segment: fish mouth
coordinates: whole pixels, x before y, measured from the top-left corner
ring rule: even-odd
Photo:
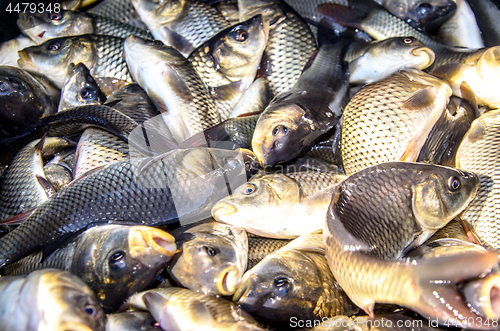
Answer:
[[[235,292],[240,282],[238,275],[239,274],[238,270],[236,266],[231,266],[224,269],[222,273],[221,272],[222,277],[220,277],[217,283],[217,288],[220,294],[226,296],[233,295]]]
[[[465,285],[464,292],[466,300],[470,305],[482,315],[488,318],[498,318],[500,315],[500,274],[493,274],[479,280],[471,282]]]
[[[131,232],[129,241],[130,247],[130,251],[136,256],[141,255],[150,256],[152,252],[156,252],[160,255],[167,257],[167,262],[175,254],[177,247],[175,243],[175,239],[173,236],[166,232],[156,228],[144,227],[142,226]]]
[[[19,13],[19,17],[16,24],[21,25],[22,28],[27,29],[31,28],[35,26],[32,16],[27,14],[28,13]]]
[[[36,68],[32,62],[30,56],[23,50],[19,51],[18,52],[18,57],[19,55],[18,64],[22,69],[23,67],[25,68],[27,67]]]
[[[264,150],[263,146],[260,143],[254,142],[252,144],[252,149],[259,162],[261,167],[263,168],[266,166],[266,162],[265,157]]]
[[[434,62],[435,58],[435,54],[430,48],[423,46],[425,47],[419,47],[412,50],[411,53],[416,57],[428,56],[427,57],[427,63],[421,64],[418,69],[424,69],[430,66]]]
[[[212,208],[211,212],[213,217],[218,221],[223,217],[226,216],[231,215],[238,212],[238,209],[232,204],[225,202],[219,202]]]

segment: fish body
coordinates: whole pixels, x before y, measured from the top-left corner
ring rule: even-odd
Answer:
[[[477,20],[477,24],[482,34],[482,37],[486,46],[489,47],[496,46],[500,45],[500,28],[497,23],[500,18],[500,11],[497,5],[495,5],[494,1],[488,0],[484,1],[471,1],[469,5],[473,11],[476,17],[481,17],[481,19]]]
[[[142,312],[130,311],[126,312],[111,314],[107,315],[106,327],[106,331],[135,331],[139,330],[144,331],[158,331],[158,329],[155,325],[156,322],[152,316],[146,312]]]
[[[248,241],[249,248],[248,249],[248,258],[247,271],[251,269],[267,256],[288,244],[292,240],[280,239],[276,239],[254,236],[249,236]]]
[[[469,223],[483,242],[495,248],[500,247],[500,223],[498,219],[496,211],[498,195],[499,173],[494,152],[498,141],[496,137],[500,123],[500,110],[493,110],[484,114],[474,121],[459,147],[456,158],[456,167],[470,171],[474,171],[479,176],[480,184],[476,198],[471,203],[461,216],[461,218]]]
[[[338,186],[335,210],[336,216],[346,229],[357,239],[365,243],[371,249],[365,253],[381,259],[393,260],[403,256],[405,251],[411,246],[417,246],[428,238],[439,229],[443,227],[465,209],[474,198],[479,185],[479,179],[474,173],[464,172],[451,168],[420,163],[398,162],[387,162],[364,169],[350,176]]]
[[[233,301],[247,311],[260,318],[277,323],[290,323],[292,317],[302,320],[321,320],[341,314],[351,315],[357,313],[358,309],[348,298],[344,292],[336,282],[328,266],[324,252],[323,231],[317,231],[300,237],[266,257],[255,266],[244,274],[241,285],[233,297]]]
[[[131,0],[104,0],[95,6],[91,8],[87,11],[88,13],[100,16],[108,17],[121,22],[141,29],[146,31],[148,28],[142,21],[140,17],[136,11],[133,5]]]
[[[260,14],[249,18],[236,25],[232,26],[221,31],[196,49],[189,55],[188,59],[199,74],[204,83],[208,86],[222,120],[226,120],[244,92],[248,89],[253,82],[265,48],[268,41],[269,25]]]
[[[291,160],[312,146],[319,138],[333,128],[337,123],[347,102],[349,74],[347,67],[343,62],[344,44],[323,45],[310,66],[302,74],[292,89],[277,96],[273,100],[260,116],[256,126],[252,142],[252,147],[262,166],[270,166]]]
[[[188,60],[176,50],[170,46],[160,45],[132,36],[125,39],[124,52],[128,66],[135,80],[143,87],[162,114],[165,122],[176,141],[180,143],[193,135],[219,123],[221,118],[215,107],[214,102],[199,75]]]
[[[60,238],[82,230],[93,223],[106,223],[126,220],[136,224],[148,225],[159,224],[172,224],[181,221],[192,221],[209,213],[211,205],[227,195],[226,177],[230,186],[236,187],[246,180],[245,168],[251,168],[247,162],[254,163],[250,151],[234,151],[199,149],[176,150],[155,158],[139,158],[113,163],[79,180],[37,208],[33,214],[18,227],[0,240],[2,248],[1,265],[9,264]]]
[[[0,219],[4,220],[33,209],[37,207],[48,199],[51,195],[55,194],[53,187],[47,180],[43,168],[43,156],[49,156],[71,145],[67,140],[56,137],[39,139],[32,142],[23,148],[12,161],[0,180]]]
[[[178,251],[168,266],[167,270],[172,279],[180,285],[193,291],[211,295],[220,295],[225,296],[233,294],[239,285],[247,264],[248,241],[245,231],[237,227],[216,222],[208,222],[189,229],[177,237]],[[191,268],[194,264],[198,268]]]
[[[33,40],[36,44],[40,44],[50,39],[62,37],[90,34],[115,36],[116,37],[125,38],[130,35],[135,35],[142,38],[153,39],[153,37],[145,30],[105,17],[75,11],[65,10],[61,10],[58,12],[52,12],[20,13],[17,24],[22,33],[26,35]]]
[[[78,63],[76,66],[72,65],[68,68],[68,72],[61,90],[61,95],[58,108],[58,111],[60,111],[86,105],[97,105],[102,104],[106,101],[106,97],[90,73],[89,69],[82,63]]]
[[[416,69],[423,70],[430,66],[434,61],[435,56],[433,51],[422,43],[414,38],[410,37],[396,37],[383,40],[374,41],[357,47],[351,44],[344,60],[349,61],[350,84],[354,85],[359,84],[368,84],[386,77],[402,69]]]
[[[70,63],[81,63],[85,64],[94,78],[99,81],[116,80],[127,83],[132,83],[133,81],[127,68],[127,64],[122,56],[124,39],[116,37],[99,35],[84,35],[80,36],[64,37],[51,39],[39,45],[26,48],[19,52],[20,59],[17,64],[22,68],[34,71],[46,75],[61,89]],[[100,84],[101,89],[105,88]]]
[[[267,81],[264,77],[261,77],[256,79],[248,89],[244,93],[241,98],[236,105],[229,116],[229,118],[233,118],[237,117],[241,115],[253,113],[260,113],[266,108],[269,103],[271,99]]]
[[[261,1],[242,0],[237,2],[240,12],[240,20],[245,20],[256,14],[261,14],[269,21],[272,26],[266,48],[263,66],[265,70],[265,76],[268,80],[271,93],[273,97],[292,88],[297,81],[310,57],[317,49],[315,38],[308,26],[303,20],[292,8],[282,1],[271,0]]]
[[[251,180],[234,191],[232,195],[223,199],[214,205],[212,209],[212,215],[217,221],[238,226],[244,228],[247,232],[266,237],[284,239],[295,238],[302,234],[312,232],[321,228],[325,211],[331,197],[333,187],[346,177],[340,174],[319,174],[317,180],[322,178],[330,184],[325,188],[320,185],[315,184],[311,191],[303,190],[299,184],[300,180],[295,180],[282,174],[275,174],[267,175]],[[316,189],[316,193],[312,193]]]
[[[137,293],[128,300],[129,305],[135,309],[148,310],[158,323],[159,322],[162,329],[169,330],[212,330],[216,331],[229,330],[265,330],[262,326],[254,320],[252,316],[227,299],[209,296],[182,288],[171,287],[171,288],[154,289],[149,291]]]
[[[0,286],[1,300],[0,304],[2,315],[0,326],[0,330],[19,331],[56,330],[86,330],[105,331],[106,316],[100,307],[95,295],[92,290],[76,276],[64,271],[52,269],[35,271],[26,277],[1,277]]]
[[[89,229],[47,258],[42,259],[43,252],[39,251],[11,265],[1,272],[2,274],[11,276],[26,275],[36,270],[48,268],[55,268],[68,271],[74,274],[84,281],[96,294],[103,308],[107,312],[117,310],[129,296],[138,291],[142,291],[153,283],[157,275],[168,263],[176,250],[175,239],[167,232],[154,228],[143,226],[113,225],[104,225]]]
[[[171,46],[175,48],[184,55],[187,56],[195,49],[221,31],[231,25],[216,9],[200,0],[192,0],[157,2],[149,0],[133,0],[131,1],[142,20],[148,27],[155,39],[163,41],[167,45]]]
[[[72,169],[67,165],[62,162],[60,163],[50,163],[50,162],[44,166],[45,177],[55,190],[57,192],[68,185],[73,179]]]
[[[394,74],[382,80],[363,87],[349,102],[343,114],[343,120],[341,150],[343,163],[345,171],[349,175],[375,164],[392,161],[415,161],[430,131],[445,110],[451,94],[451,88],[444,82],[430,75],[418,70],[405,70]]]

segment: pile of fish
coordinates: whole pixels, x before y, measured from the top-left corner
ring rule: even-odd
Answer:
[[[17,14],[20,37],[0,43],[0,330],[403,330],[499,330],[500,308],[500,56],[500,4],[489,0],[232,0],[221,1],[81,0],[64,2],[48,11],[26,10]]]

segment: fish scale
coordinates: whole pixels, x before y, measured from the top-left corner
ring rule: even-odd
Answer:
[[[134,26],[143,30],[147,30],[146,26],[141,20],[130,0],[106,0],[101,2],[97,5],[89,10],[88,9],[88,13],[111,18],[112,19],[120,21],[120,22]]]
[[[132,83],[133,79],[130,75],[126,62],[122,55],[124,39],[110,36],[94,36],[97,52],[96,66],[92,69],[92,75],[99,78],[106,77],[120,79]]]
[[[134,35],[143,38],[152,40],[154,39],[152,35],[144,29],[139,28],[128,24],[121,24],[115,20],[107,17],[102,16],[92,15],[95,27],[95,34],[104,35],[116,36],[117,37],[124,38],[130,35]]]
[[[498,170],[498,160],[496,151],[500,145],[500,135],[497,133],[500,128],[500,121],[498,117],[500,110],[494,110],[485,114],[473,122],[469,131],[464,138],[457,153],[457,167],[477,173],[480,179],[480,187],[475,198],[460,217],[470,223],[482,241],[496,249],[500,248],[500,210],[497,203],[500,199],[500,173]]]

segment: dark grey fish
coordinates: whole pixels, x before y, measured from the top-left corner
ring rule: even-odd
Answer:
[[[266,257],[244,275],[240,286],[233,297],[233,301],[254,316],[264,319],[270,323],[288,324],[295,318],[299,320],[320,320],[342,314],[351,315],[356,313],[360,310],[349,299],[345,293],[336,282],[330,270],[324,254],[325,250],[322,230],[304,235],[292,241],[287,245]]]
[[[117,92],[114,93],[107,98],[106,104],[130,117],[140,124],[160,114],[147,94],[138,84],[131,84],[125,86]]]
[[[58,108],[58,111],[62,111],[80,106],[91,105],[97,105],[102,104],[106,101],[106,97],[90,73],[89,69],[83,63],[78,63],[75,67],[74,63],[69,66],[67,76],[62,87],[60,100]]]
[[[56,193],[51,184],[47,181],[43,167],[43,156],[50,156],[72,145],[68,140],[60,138],[55,137],[38,139],[25,146],[14,158],[0,180],[0,221],[31,210],[37,207],[48,199],[52,195]]]
[[[57,242],[96,223],[130,222],[134,224],[152,225],[157,224],[171,224],[198,220],[209,215],[213,203],[228,195],[227,185],[235,188],[247,179],[245,168],[251,169],[255,161],[251,152],[246,150],[231,151],[199,148],[198,149],[176,150],[158,157],[135,159],[114,163],[79,180],[37,208],[33,214],[16,229],[0,239],[0,266],[10,264],[43,247],[50,252],[57,247]]]
[[[245,20],[257,14],[262,14],[265,19],[269,21],[272,27],[269,33],[269,39],[264,54],[262,67],[269,82],[269,86],[272,96],[285,92],[292,88],[297,81],[304,67],[313,53],[317,50],[316,41],[312,33],[307,25],[303,20],[292,8],[282,1],[272,0],[261,1],[245,0],[239,0],[238,5],[240,12],[240,20]]]
[[[468,2],[476,17],[480,17],[478,18],[477,23],[482,33],[482,37],[487,47],[498,46],[500,45],[500,27],[497,22],[500,22],[500,10],[494,1],[488,0],[484,0],[482,1],[470,1]]]
[[[143,23],[132,4],[131,0],[104,0],[98,4],[87,11],[89,13],[110,18],[135,27],[139,28],[143,30],[147,30],[147,26]]]
[[[2,270],[2,275],[15,276],[26,275],[38,269],[54,268],[68,271],[74,274],[84,281],[96,294],[105,312],[116,311],[128,297],[138,291],[144,290],[154,282],[158,273],[165,268],[176,250],[175,239],[168,233],[159,229],[144,226],[104,225],[89,229],[47,258],[43,259],[43,252],[39,251],[9,266]]]
[[[20,13],[17,24],[22,33],[26,35],[38,44],[42,43],[50,39],[69,36],[74,36],[87,34],[106,35],[124,38],[130,35],[135,35],[142,38],[153,39],[153,36],[144,30],[109,18],[76,11],[64,10],[57,12],[53,11],[47,12],[38,12],[34,13],[28,12],[24,13]]]
[[[9,135],[18,132],[36,122],[41,118],[56,112],[54,105],[45,86],[30,74],[24,70],[18,68],[7,66],[0,66],[0,103],[3,107],[0,107],[0,135],[4,138]]]
[[[270,166],[288,161],[295,158],[313,146],[313,144],[337,124],[347,102],[349,86],[349,73],[346,65],[343,61],[346,46],[343,42],[335,45],[323,45],[311,64],[302,74],[292,89],[275,97],[271,103],[260,116],[256,126],[252,142],[252,147],[262,166]]]

